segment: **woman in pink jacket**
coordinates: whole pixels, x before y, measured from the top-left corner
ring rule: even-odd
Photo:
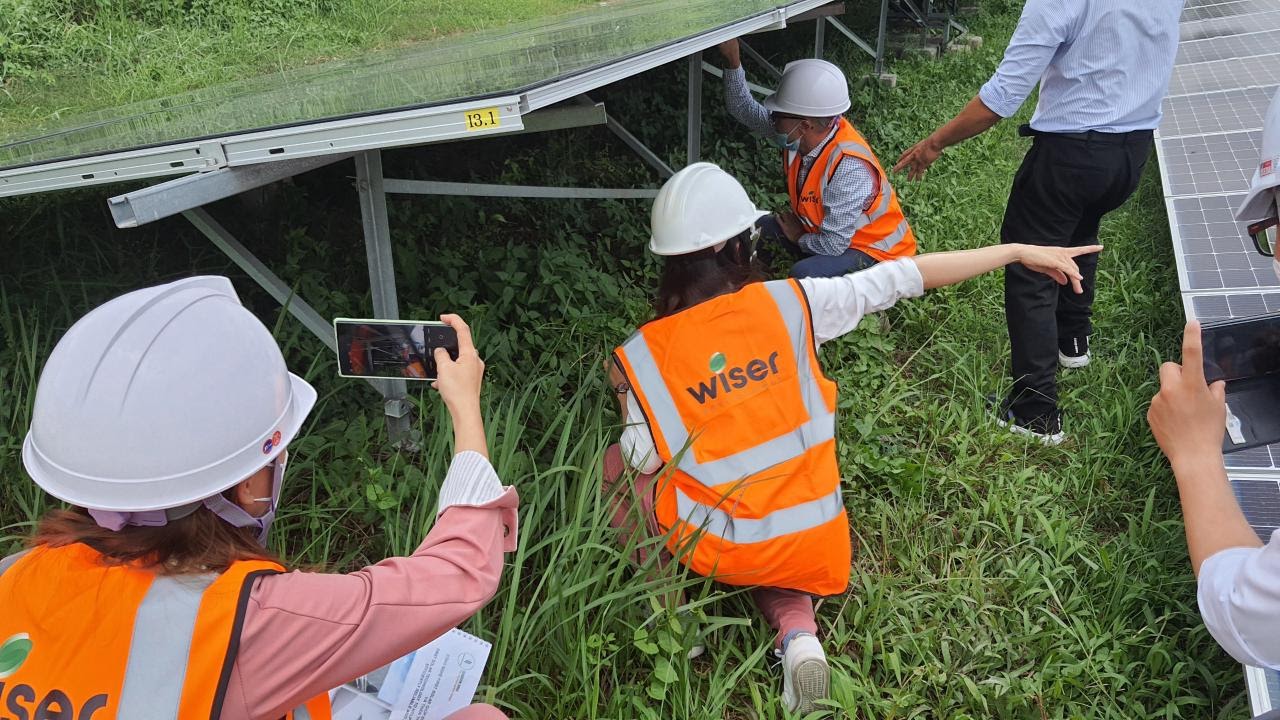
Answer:
[[[302,379],[289,373],[270,331],[241,305],[227,278],[202,276],[129,293],[95,309],[74,325],[54,348],[41,375],[23,453],[24,466],[39,486],[73,507],[50,512],[40,523],[27,550],[0,563],[0,705],[39,717],[264,719],[329,717],[327,691],[391,662],[463,622],[493,596],[505,552],[515,549],[517,492],[503,487],[489,462],[478,398],[484,369],[466,325],[456,314],[441,317],[459,336],[459,358],[437,349],[438,389],[452,419],[456,455],[440,488],[436,523],[416,551],[348,574],[286,572],[263,546],[280,497],[287,447],[314,405],[317,393]],[[490,705],[475,705],[455,713],[455,720],[506,717]]]

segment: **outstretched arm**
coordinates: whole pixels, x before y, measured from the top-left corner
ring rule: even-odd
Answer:
[[[724,70],[725,98],[726,108],[731,116],[757,134],[767,137],[772,131],[772,125],[769,118],[769,112],[752,97],[741,62],[739,41],[735,38],[721,44],[719,48],[725,60]]]
[[[902,154],[894,168],[895,173],[907,168],[909,179],[915,181],[923,177],[927,169],[941,154],[945,148],[952,146],[988,130],[1003,118],[987,107],[979,96],[975,96],[957,116]]]
[[[1097,245],[1068,248],[1015,244],[1002,244],[967,250],[923,254],[913,258],[924,280],[925,290],[958,283],[1015,262],[1020,263],[1029,269],[1049,276],[1061,285],[1071,284],[1075,293],[1082,293],[1082,276],[1074,260],[1077,256],[1099,252],[1103,246]]]

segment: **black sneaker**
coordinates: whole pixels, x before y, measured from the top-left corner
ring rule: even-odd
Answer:
[[[988,396],[988,404],[992,411],[998,424],[1014,433],[1034,438],[1044,446],[1058,446],[1067,439],[1062,429],[1061,414],[1057,411],[1026,421],[1019,420],[1011,410],[993,396]]]
[[[1090,363],[1089,342],[1089,336],[1071,337],[1059,339],[1059,349],[1058,362],[1063,368],[1078,369],[1086,366]]]

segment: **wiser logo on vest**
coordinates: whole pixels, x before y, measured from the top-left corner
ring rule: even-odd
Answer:
[[[766,359],[753,359],[744,366],[735,367],[726,371],[727,360],[724,354],[720,352],[713,354],[708,365],[712,375],[706,382],[699,382],[697,389],[686,386],[686,391],[701,405],[710,400],[715,400],[720,393],[728,394],[734,389],[741,389],[753,382],[760,382],[772,374],[778,374],[777,360],[780,353],[775,351]]]
[[[4,680],[17,672],[29,657],[33,648],[33,643],[27,633],[18,633],[5,640],[0,646],[0,706],[20,720],[50,718],[65,718],[69,720],[92,720],[94,714],[108,705],[108,697],[103,694],[94,696],[78,710],[66,692],[54,688],[39,698],[40,693],[30,685],[20,684],[7,688]]]
[[[19,633],[4,641],[0,646],[0,680],[12,675],[19,669],[26,660],[33,646],[28,634],[24,633]]]

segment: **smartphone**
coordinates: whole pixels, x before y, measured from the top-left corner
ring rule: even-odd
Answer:
[[[1280,313],[1233,320],[1202,326],[1203,358],[1206,380],[1211,383],[1220,380],[1230,381],[1248,379],[1280,372]]]
[[[439,321],[397,321],[339,318],[334,320],[339,376],[351,378],[389,378],[430,381],[437,378],[434,349],[444,347],[454,361],[458,356],[458,340],[455,330]]]
[[[1280,442],[1280,313],[1202,326],[1203,365],[1207,382],[1226,381],[1227,418],[1222,445],[1224,454]]]

